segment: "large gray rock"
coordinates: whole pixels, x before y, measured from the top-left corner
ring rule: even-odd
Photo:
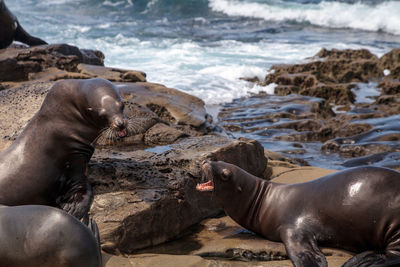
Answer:
[[[204,108],[204,104],[200,99],[164,86],[150,83],[119,84],[126,106],[126,116],[136,130],[135,134],[116,143],[104,138],[99,138],[100,144],[97,148],[89,166],[89,178],[94,188],[95,198],[91,212],[99,225],[103,246],[106,251],[115,253],[119,251],[128,253],[137,249],[161,243],[178,236],[190,226],[209,216],[222,211],[214,200],[197,192],[194,187],[201,181],[200,165],[203,159],[221,160],[233,163],[258,176],[264,176],[267,162],[262,146],[254,140],[241,140],[233,141],[225,137],[214,135],[203,135],[207,132],[202,126],[209,124],[210,120]],[[38,82],[0,91],[0,151],[5,149],[21,132],[29,120],[40,107],[44,98],[54,82]],[[138,150],[138,143],[142,146],[148,144],[167,144],[150,150]]]
[[[143,83],[139,82],[137,83],[127,83],[121,84],[118,88],[121,95],[124,99],[133,101],[147,107],[153,111],[162,119],[173,124],[180,124],[191,125],[198,128],[210,119],[204,107],[205,103],[201,99],[183,92],[154,83]]]
[[[145,151],[135,151],[97,150],[91,162],[89,170],[89,176],[94,187],[95,197],[91,212],[99,226],[104,251],[114,253],[119,252],[130,253],[138,249],[159,244],[179,236],[190,226],[209,216],[214,215],[222,210],[210,196],[199,193],[195,189],[196,184],[201,182],[201,162],[206,159],[221,160],[237,164],[251,173],[258,176],[262,176],[266,168],[267,160],[264,156],[264,150],[257,141],[244,139],[233,141],[221,136],[208,135],[183,139],[177,144],[164,146]]]
[[[174,89],[157,84],[142,82],[138,83],[123,83],[118,84],[123,99],[126,105],[125,114],[129,121],[131,131],[129,137],[122,140],[106,140],[100,137],[97,144],[104,145],[110,145],[110,144],[123,146],[132,145],[150,145],[170,143],[174,142],[180,138],[186,136],[193,136],[205,134],[211,130],[207,125],[210,120],[210,116],[206,112],[203,101],[197,98]],[[31,82],[9,89],[0,91],[0,152],[9,146],[21,132],[30,119],[40,107],[47,93],[55,82]],[[156,132],[163,126],[155,125],[161,122],[165,123],[164,129],[170,129],[162,135],[157,136]],[[153,126],[158,126],[146,135],[146,131]]]

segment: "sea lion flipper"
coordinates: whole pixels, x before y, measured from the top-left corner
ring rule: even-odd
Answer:
[[[41,39],[30,35],[30,34],[25,31],[19,23],[17,20],[17,27],[15,31],[14,40],[27,44],[30,46],[46,45],[48,43]]]
[[[400,257],[398,253],[400,253],[398,251],[394,252],[390,252],[390,251],[378,253],[373,251],[368,251],[361,253],[354,256],[344,263],[343,267],[349,267],[372,266],[377,267],[390,266],[400,266]]]
[[[290,227],[290,229],[284,231],[281,237],[285,245],[286,250],[289,257],[296,267],[327,267],[328,265],[325,257],[318,247],[316,242],[312,236],[308,233],[304,233],[300,230],[294,227]]]
[[[88,225],[89,221],[88,213],[93,199],[93,194],[91,186],[85,175],[84,177],[73,177],[68,180],[64,189],[60,195],[57,199],[57,203],[62,209],[80,220],[85,224]]]

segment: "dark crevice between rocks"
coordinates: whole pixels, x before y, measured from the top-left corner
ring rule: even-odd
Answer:
[[[285,260],[289,257],[278,252],[266,252],[268,251],[254,252],[249,250],[238,248],[232,248],[234,249],[229,249],[224,252],[213,252],[197,254],[197,255],[207,259],[219,259],[239,261],[272,261]]]

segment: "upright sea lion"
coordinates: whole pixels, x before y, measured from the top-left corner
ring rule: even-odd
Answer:
[[[15,40],[29,45],[30,46],[43,45],[48,44],[39,38],[31,36],[30,34],[25,31],[19,23],[17,19],[6,6],[4,0],[0,0],[0,49],[6,48]]]
[[[301,266],[327,266],[327,261],[317,245],[340,248],[353,252],[359,253],[346,262],[343,266],[349,267],[362,266],[400,266],[400,173],[390,169],[374,167],[359,167],[337,172],[309,182],[289,185],[270,182],[251,175],[238,167],[224,162],[203,162],[202,167],[204,174],[211,181],[197,186],[199,191],[212,191],[214,196],[222,205],[227,214],[242,226],[273,241],[282,241],[285,245],[288,256],[296,267]]]
[[[55,83],[46,96],[40,109],[34,116],[17,139],[12,143],[10,147],[0,154],[0,204],[11,206],[20,205],[36,204],[60,207],[77,218],[88,222],[88,213],[93,197],[92,190],[86,175],[87,165],[94,151],[93,143],[103,130],[120,137],[127,135],[127,123],[123,113],[124,105],[113,84],[103,79],[91,79],[89,80],[66,80]]]
[[[35,266],[46,267],[101,267],[101,260],[100,247],[90,230],[77,219],[61,210],[47,206],[33,205],[27,205],[14,207],[0,206],[0,266],[15,267]]]

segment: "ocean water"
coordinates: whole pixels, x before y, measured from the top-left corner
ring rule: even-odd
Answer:
[[[84,48],[102,50],[106,56],[106,65],[111,66],[145,71],[148,75],[148,80],[185,91],[203,99],[209,107],[218,104],[224,103],[253,92],[266,91],[273,94],[273,87],[259,87],[238,79],[242,77],[258,77],[262,80],[272,64],[300,62],[306,58],[314,55],[322,48],[366,48],[380,56],[391,49],[400,45],[400,1],[356,0],[323,1],[319,0],[4,0],[8,6],[19,19],[20,23],[31,33],[40,37],[50,43],[67,43]]]

